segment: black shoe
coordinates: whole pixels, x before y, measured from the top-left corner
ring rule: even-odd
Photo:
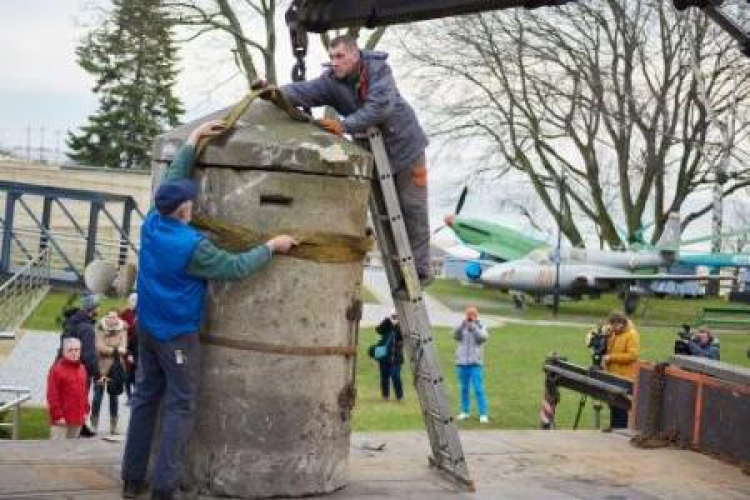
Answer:
[[[88,438],[96,436],[96,433],[92,430],[85,424],[84,424],[81,429],[79,436],[80,437],[84,438]]]
[[[141,495],[145,493],[148,489],[148,483],[143,480],[125,480],[123,483],[122,498],[136,498]]]
[[[151,500],[172,500],[175,498],[173,489],[169,491],[161,490],[152,490]]]

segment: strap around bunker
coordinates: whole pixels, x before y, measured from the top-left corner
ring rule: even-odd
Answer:
[[[327,233],[302,233],[288,232],[299,243],[287,255],[297,258],[322,263],[347,263],[361,261],[372,247],[373,241],[371,236],[358,237]],[[246,227],[235,226],[204,214],[195,214],[191,223],[198,229],[209,231],[215,235],[215,243],[223,249],[236,252],[246,250],[269,240],[271,235],[260,234]],[[222,119],[227,131],[234,127],[237,122],[251,104],[264,93],[271,92],[271,101],[280,109],[284,111],[294,120],[312,122],[312,117],[293,107],[278,89],[272,85],[256,89],[249,93],[228,112]],[[196,146],[196,157],[200,155],[213,137],[203,137]]]

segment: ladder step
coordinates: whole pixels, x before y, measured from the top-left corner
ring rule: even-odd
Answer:
[[[442,376],[438,374],[426,373],[418,373],[417,378],[421,380],[426,381],[434,385],[440,383],[444,380]]]
[[[434,420],[443,424],[449,424],[452,420],[452,416],[444,416],[437,411],[429,409],[424,413],[428,416]]]

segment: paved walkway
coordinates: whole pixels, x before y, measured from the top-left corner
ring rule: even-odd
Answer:
[[[28,404],[35,405],[46,405],[46,379],[47,373],[56,356],[59,345],[59,334],[52,332],[28,331],[22,335],[11,353],[0,365],[0,385],[6,385],[30,388],[32,397]]]
[[[644,500],[666,499],[697,500],[713,499],[744,500],[750,497],[750,477],[735,467],[698,453],[670,448],[646,450],[632,447],[624,434],[587,431],[463,431],[461,435],[471,476],[476,485],[476,494],[465,493],[445,481],[427,465],[428,443],[424,431],[353,434],[347,487],[330,495],[311,497],[332,500],[452,500],[541,499],[548,500],[613,499]],[[122,443],[112,443],[99,440],[9,442],[0,444],[0,499],[47,499],[112,500],[120,498],[119,466],[122,454]],[[384,452],[365,451],[359,444],[367,441],[386,443]]]
[[[365,327],[377,324],[393,310],[393,304],[390,289],[384,271],[379,269],[366,268],[364,274],[364,284],[380,302],[380,304],[365,304],[362,323]],[[437,299],[429,295],[429,287],[424,294],[424,299],[427,306],[431,325],[443,327],[456,327],[463,319],[464,315],[462,311],[454,311],[450,309]],[[532,320],[503,316],[482,314],[481,318],[487,326],[492,327],[501,326],[505,324],[520,324],[544,326],[572,326],[586,328],[591,325],[578,322],[551,320]]]

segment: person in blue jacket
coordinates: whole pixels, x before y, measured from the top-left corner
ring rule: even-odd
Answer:
[[[378,344],[386,347],[386,355],[378,360],[380,377],[381,397],[386,401],[390,399],[390,388],[392,383],[396,399],[399,402],[403,401],[404,394],[401,376],[401,370],[404,362],[403,343],[403,338],[397,315],[395,310],[391,315],[383,320],[376,328],[376,332],[381,338]]]
[[[275,252],[286,253],[296,243],[290,236],[282,235],[242,253],[231,253],[220,249],[189,224],[198,186],[189,179],[196,157],[196,146],[202,137],[218,135],[225,130],[220,121],[209,121],[197,127],[190,135],[169,166],[155,195],[154,205],[142,224],[137,288],[139,296],[137,307],[139,359],[135,390],[131,400],[131,414],[122,466],[123,498],[134,498],[147,490],[146,476],[157,415],[161,404],[159,452],[153,469],[152,499],[172,499],[179,484],[185,447],[193,427],[199,377],[200,349],[198,334],[203,322],[208,279],[227,280],[240,280],[258,271],[268,264]]]
[[[413,109],[400,94],[387,59],[388,54],[376,51],[362,50],[358,47],[356,39],[348,35],[342,35],[332,39],[329,45],[330,68],[319,77],[308,81],[291,83],[280,87],[281,93],[292,106],[308,108],[331,105],[343,118],[323,118],[316,121],[330,133],[353,135],[366,132],[369,127],[376,126],[381,131],[389,160],[418,276],[423,286],[428,285],[434,278],[429,259],[429,242],[430,234],[427,201],[427,172],[425,154],[428,141]]]
[[[688,347],[691,355],[716,360],[720,360],[720,343],[719,339],[713,336],[709,327],[705,325],[701,325],[696,333],[688,343]]]

